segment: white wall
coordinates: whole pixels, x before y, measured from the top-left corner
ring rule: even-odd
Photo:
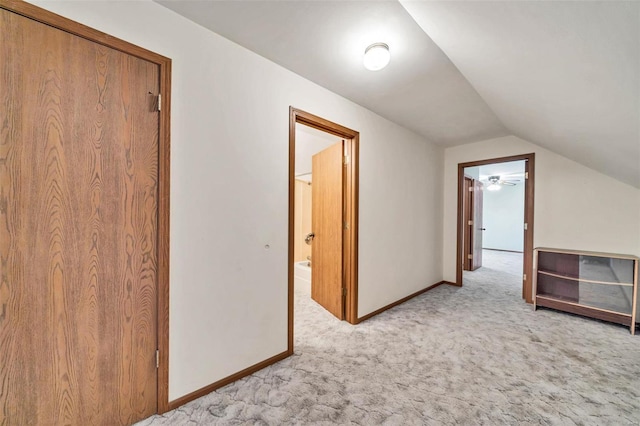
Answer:
[[[124,2],[38,2],[40,6],[173,59],[171,210],[170,400],[177,398],[287,350],[288,108],[292,105],[358,131],[361,135],[360,206],[359,312],[361,316],[442,279],[442,150],[412,133],[252,53],[150,1]]]
[[[483,193],[483,227],[485,230],[483,233],[483,248],[492,249],[516,251],[523,251],[524,243],[524,232],[523,228],[524,218],[524,186],[523,182],[519,182],[514,186],[501,185],[499,190],[495,191],[486,190],[486,184]]]
[[[535,217],[534,246],[588,250],[640,255],[640,190],[597,172],[568,159],[514,136],[509,136],[445,149],[444,178],[443,262],[444,280],[455,281],[456,251],[457,163],[535,152]]]
[[[295,140],[296,144],[295,149],[295,175],[312,174],[312,159],[315,154],[342,140],[340,137],[297,123],[295,127]]]
[[[479,180],[480,178],[480,167],[478,166],[474,166],[472,167],[466,167],[464,170],[464,174],[474,179]]]

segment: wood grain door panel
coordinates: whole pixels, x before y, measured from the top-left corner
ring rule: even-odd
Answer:
[[[471,270],[475,270],[482,267],[483,228],[483,191],[484,189],[481,181],[473,179],[473,205],[472,209],[473,219],[472,256],[472,266]]]
[[[0,9],[0,104],[0,138],[0,262],[0,424],[130,424],[157,412],[157,375],[155,353],[157,346],[157,289],[158,115],[154,105],[159,88],[158,65],[146,61]]]
[[[312,193],[312,228],[315,235],[312,245],[311,266],[312,273],[311,288],[312,298],[339,319],[344,319],[343,300],[343,174],[343,140],[314,155],[312,161],[313,188]]]
[[[472,270],[472,260],[470,257],[473,253],[471,242],[472,240],[472,235],[473,225],[469,225],[473,222],[472,208],[473,200],[473,179],[465,176],[463,186],[463,234],[463,270]]]

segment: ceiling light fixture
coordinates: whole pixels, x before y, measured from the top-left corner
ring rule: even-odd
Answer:
[[[500,180],[500,176],[489,176],[487,180],[491,183],[487,186],[487,190],[494,191],[500,190],[501,189],[499,184]]]
[[[389,63],[390,59],[390,55],[389,46],[384,43],[374,43],[369,46],[365,49],[364,60],[364,65],[366,69],[373,71],[377,71],[383,68]]]

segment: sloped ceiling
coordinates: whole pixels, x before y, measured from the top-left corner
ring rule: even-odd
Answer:
[[[422,135],[434,143],[450,145],[476,141],[509,134],[475,90],[397,1],[183,1],[156,1],[199,24],[263,56],[308,79]],[[380,40],[389,44],[392,55],[391,63],[383,70],[372,72],[364,69],[362,59],[365,47]]]
[[[627,183],[640,188],[640,3],[615,1],[599,2],[522,1],[472,2],[420,2],[402,1],[403,5],[423,29],[447,55],[512,133]]]
[[[640,3],[616,1],[400,1],[241,1],[155,0],[160,4],[330,90],[422,135],[432,142],[449,146],[513,134],[629,184],[640,188]],[[367,45],[381,41],[388,42],[392,55],[391,65],[381,71],[369,72],[362,67],[362,55]]]

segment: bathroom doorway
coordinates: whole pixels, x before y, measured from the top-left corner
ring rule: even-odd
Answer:
[[[357,317],[357,239],[358,149],[359,133],[300,110],[290,107],[289,234],[289,342],[291,350],[293,342],[293,330],[294,290],[303,286],[313,300],[337,318],[355,324]]]

